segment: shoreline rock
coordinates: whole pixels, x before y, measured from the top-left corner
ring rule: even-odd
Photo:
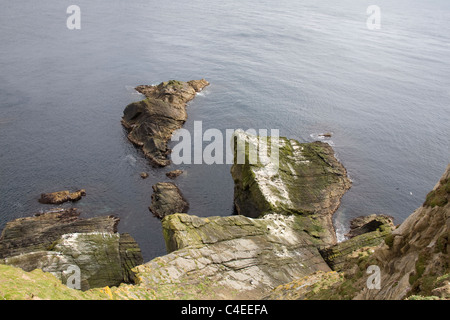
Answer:
[[[147,99],[137,102],[133,102],[126,107],[121,122],[128,132],[127,138],[135,145],[143,150],[144,154],[154,166],[166,166],[170,164],[170,160],[166,156],[171,152],[167,144],[171,137],[174,131],[182,127],[187,118],[186,107],[187,103],[193,99],[196,95],[200,91],[210,83],[203,79],[201,80],[192,80],[187,82],[172,80],[163,82],[156,86],[143,85],[136,87],[137,91],[145,95]]]
[[[135,274],[130,270],[143,262],[142,256],[139,246],[129,234],[121,234],[117,233],[118,218],[111,216],[97,217],[86,219],[80,218],[80,212],[74,208],[68,209],[56,209],[30,217],[16,219],[7,223],[0,236],[0,263],[22,268],[25,272],[37,269],[52,273],[64,283],[68,279],[67,271],[70,266],[77,266],[80,270],[80,282],[82,291],[95,287],[118,285],[123,282],[132,282]]]

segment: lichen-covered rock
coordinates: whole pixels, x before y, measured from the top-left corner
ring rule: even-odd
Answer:
[[[189,210],[189,205],[179,189],[175,184],[168,182],[161,182],[152,186],[153,190],[151,207],[150,205],[149,210],[157,217],[161,219],[168,215],[176,213],[185,213]]]
[[[195,97],[196,93],[200,91],[210,83],[203,79],[201,80],[192,80],[187,82],[172,80],[167,82],[163,82],[156,86],[151,86],[145,85],[136,87],[137,91],[145,95],[147,99],[129,104],[125,109],[122,121],[123,126],[129,131],[128,138],[131,142],[142,149],[146,157],[156,166],[167,166],[171,161],[166,157],[170,152],[167,143],[170,139],[174,131],[182,127],[187,118],[186,108],[186,104]]]
[[[40,198],[39,201],[40,202],[44,204],[60,204],[68,201],[72,201],[72,202],[80,200],[82,197],[86,195],[86,191],[84,189],[80,189],[80,190],[73,192],[71,192],[67,190],[50,193],[42,193]]]
[[[82,290],[109,285],[118,285],[123,282],[130,282],[134,281],[133,267],[143,262],[142,255],[138,245],[130,235],[117,233],[118,218],[110,216],[85,219],[79,218],[79,212],[75,209],[59,209],[32,217],[19,219],[9,222],[4,229],[0,238],[0,263],[16,266],[28,271],[38,269],[55,274],[63,283],[67,283],[67,271],[71,265],[80,268],[80,282]]]
[[[320,231],[313,230],[317,237],[322,239],[325,245],[337,242],[331,216],[337,210],[342,196],[350,188],[351,183],[342,164],[335,158],[333,149],[328,144],[320,142],[306,143],[300,143],[294,140],[281,137],[277,139],[251,135],[242,131],[236,131],[234,136],[235,146],[246,143],[249,147],[245,148],[245,161],[241,164],[237,161],[239,148],[235,147],[235,162],[230,170],[235,183],[234,196],[235,205],[239,214],[254,217],[259,217],[269,212],[275,212],[285,214],[292,214],[312,217],[320,227]],[[257,161],[251,160],[250,153],[251,148],[258,150],[269,150],[262,156],[257,151]],[[272,150],[278,150],[278,157],[272,157]]]
[[[381,228],[386,229],[393,230],[395,227],[393,221],[393,217],[387,215],[379,214],[381,215],[372,214],[372,215],[356,217],[350,221],[350,230],[345,236],[349,238],[352,238],[359,235],[370,232],[375,231]]]

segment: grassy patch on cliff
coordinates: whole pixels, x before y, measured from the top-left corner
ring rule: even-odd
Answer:
[[[426,197],[426,201],[424,202],[424,206],[429,206],[433,207],[437,206],[441,207],[447,204],[449,200],[450,192],[450,180],[448,177],[447,179],[441,180],[440,183],[439,187],[434,190],[431,191]]]

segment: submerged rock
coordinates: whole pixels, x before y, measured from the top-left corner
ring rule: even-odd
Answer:
[[[178,169],[171,171],[166,173],[166,176],[171,179],[175,179],[176,178],[182,174],[183,174],[183,171]]]
[[[375,231],[383,226],[384,226],[390,230],[393,230],[395,227],[393,221],[393,217],[387,215],[379,214],[381,215],[371,214],[373,215],[363,216],[357,217],[351,220],[350,225],[350,230],[345,236],[349,238],[352,238],[359,235],[370,232]]]
[[[234,196],[234,202],[238,213],[251,217],[260,217],[269,212],[299,215],[314,221],[317,227],[310,231],[312,235],[323,240],[325,244],[332,244],[336,242],[336,237],[332,221],[332,214],[337,210],[342,196],[350,188],[351,183],[342,164],[335,158],[333,148],[324,142],[300,143],[295,140],[282,137],[275,139],[271,138],[265,139],[242,132],[235,133],[235,146],[245,142],[248,146],[245,152],[245,163],[241,164],[235,163],[230,170],[235,183]],[[278,157],[272,157],[272,151],[263,159],[258,152],[257,161],[250,161],[250,148],[270,150],[278,150]],[[238,149],[235,148],[235,157]]]
[[[83,188],[79,190],[71,193],[71,192],[67,190],[50,193],[42,193],[40,198],[39,201],[40,202],[44,204],[60,204],[69,201],[77,201],[81,199],[81,197],[86,195],[86,192]]]
[[[128,139],[134,144],[142,149],[146,157],[156,166],[167,166],[171,161],[166,157],[170,152],[167,143],[170,139],[174,131],[182,127],[187,118],[186,108],[186,104],[196,96],[196,93],[200,91],[210,83],[203,79],[201,80],[192,80],[187,82],[172,80],[167,82],[163,82],[156,86],[150,86],[144,85],[136,87],[137,91],[145,95],[147,99],[129,104],[125,109],[122,121],[123,126],[128,130]]]
[[[58,209],[31,217],[17,219],[7,223],[0,237],[0,253],[1,263],[19,267],[26,271],[38,269],[54,274],[65,283],[70,273],[67,272],[71,265],[80,268],[80,282],[82,290],[109,285],[118,285],[123,282],[133,282],[134,275],[131,269],[135,266],[143,262],[142,255],[138,245],[130,235],[117,233],[118,218],[112,216],[91,218],[87,219],[79,218],[80,212],[76,209]]]
[[[189,205],[187,201],[186,201],[178,187],[174,184],[169,182],[160,182],[153,186],[152,203],[149,209],[155,216],[161,219],[168,215],[176,213],[185,213],[189,210]]]

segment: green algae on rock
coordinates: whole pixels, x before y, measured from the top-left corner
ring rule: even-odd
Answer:
[[[293,214],[308,218],[317,227],[312,231],[326,243],[331,244],[337,242],[332,221],[332,214],[337,210],[342,196],[350,188],[351,183],[342,164],[335,158],[333,149],[328,144],[320,142],[302,143],[292,139],[281,137],[276,140],[252,135],[238,130],[234,136],[235,145],[242,143],[249,145],[245,150],[245,161],[241,164],[236,162],[238,148],[235,148],[235,162],[230,170],[235,183],[234,196],[235,205],[238,213],[251,217],[260,217],[267,213],[275,212],[283,214]],[[251,161],[250,152],[251,148],[260,150],[261,146],[270,154],[276,150],[279,156],[275,157],[268,156],[263,160],[257,152],[257,161]]]

